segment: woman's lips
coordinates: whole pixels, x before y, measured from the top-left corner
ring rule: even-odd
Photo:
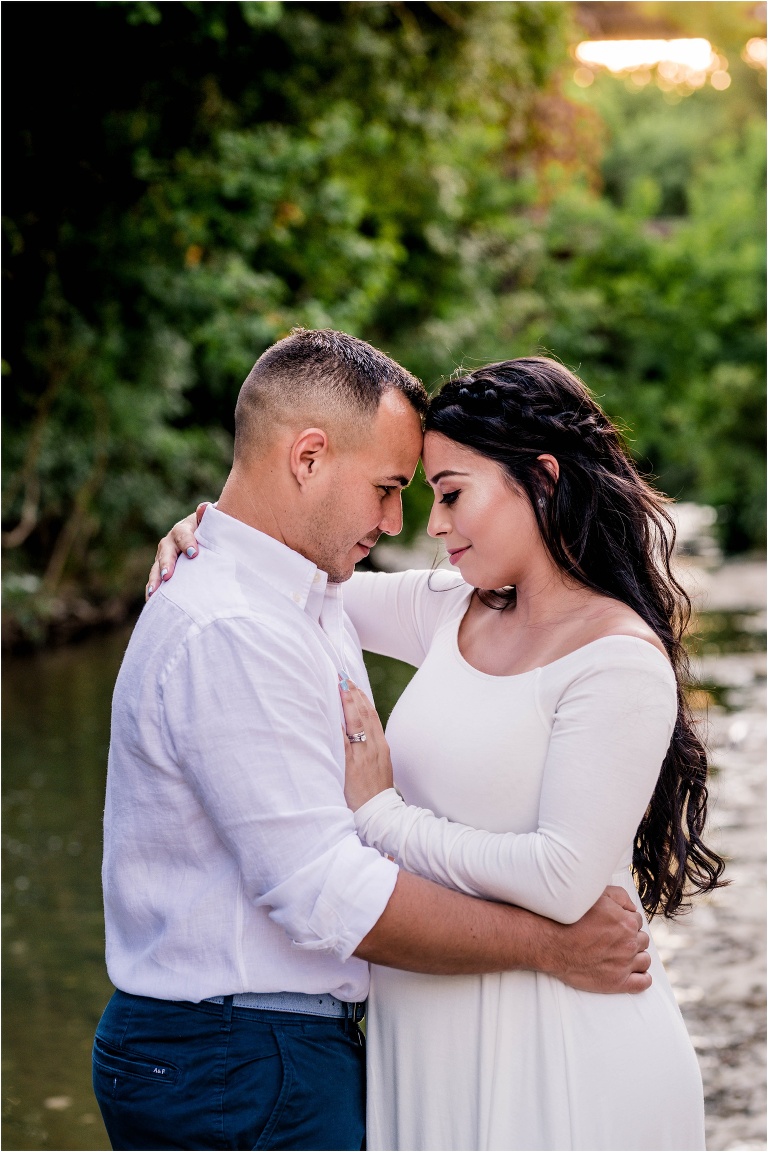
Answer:
[[[451,564],[456,564],[471,546],[466,546],[465,548],[454,550],[449,550],[449,560]]]

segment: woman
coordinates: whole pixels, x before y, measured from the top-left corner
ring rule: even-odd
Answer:
[[[366,649],[403,659],[419,669],[392,713],[385,739],[372,706],[353,685],[341,684],[348,734],[365,731],[367,740],[349,743],[347,793],[361,837],[410,870],[472,894],[508,901],[565,923],[579,919],[609,883],[623,885],[650,914],[673,915],[686,906],[686,893],[717,887],[723,862],[700,841],[706,809],[706,758],[690,721],[681,686],[686,660],[680,641],[688,605],[669,568],[671,524],[659,497],[641,480],[613,428],[580,381],[552,360],[529,358],[492,365],[449,383],[433,401],[425,423],[424,466],[436,496],[428,531],[443,540],[462,581],[446,573],[357,574],[345,589],[345,605]],[[524,972],[444,978],[380,968],[373,972],[368,1022],[369,1147],[418,1149],[696,1149],[704,1147],[701,1081],[693,1050],[658,956],[652,951],[653,986],[639,996],[602,996],[576,991],[543,974]]]

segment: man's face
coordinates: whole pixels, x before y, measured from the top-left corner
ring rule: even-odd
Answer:
[[[421,452],[422,434],[420,417],[405,397],[395,388],[384,393],[375,417],[359,445],[348,448],[337,454],[316,509],[311,530],[311,558],[328,575],[331,582],[343,582],[351,577],[356,563],[367,555],[382,533],[396,535],[402,528],[402,489],[412,478]]]

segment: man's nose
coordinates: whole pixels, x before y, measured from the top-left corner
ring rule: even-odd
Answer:
[[[379,523],[379,527],[383,533],[393,536],[399,534],[402,529],[403,523],[403,517],[402,498],[399,492],[396,497],[393,493],[384,501],[384,513]]]

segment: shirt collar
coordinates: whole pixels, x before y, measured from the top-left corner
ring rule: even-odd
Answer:
[[[202,546],[229,556],[250,575],[266,583],[305,611],[317,622],[320,617],[327,591],[336,589],[332,584],[329,589],[327,575],[312,562],[276,539],[208,505],[196,533],[197,539]]]

